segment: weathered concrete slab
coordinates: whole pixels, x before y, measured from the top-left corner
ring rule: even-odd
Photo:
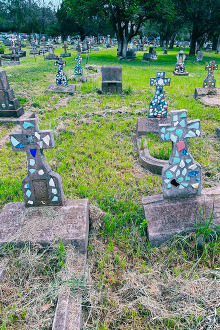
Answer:
[[[216,134],[220,139],[220,126],[216,128]]]
[[[25,203],[8,203],[3,209],[0,215],[0,244],[6,244],[7,242],[11,242],[20,245],[30,241],[45,245],[49,244],[53,239],[61,238],[64,244],[70,243],[77,247],[77,248],[82,254],[87,250],[89,223],[89,203],[87,199],[79,199],[77,200],[67,200],[64,206],[53,206],[35,207],[25,208]]]
[[[214,107],[220,107],[220,88],[213,88],[213,90],[203,91],[208,89],[204,88],[196,88],[195,93],[195,98],[200,100],[204,105]],[[206,91],[206,95],[205,93]]]
[[[159,124],[166,124],[170,123],[170,119],[168,118],[154,118],[142,117],[138,117],[137,120],[137,136],[140,136],[149,132],[153,132],[158,133],[159,131]]]
[[[6,123],[4,124],[11,123],[17,123],[17,125],[20,121],[24,121],[27,120],[31,118],[35,118],[35,114],[32,112],[25,112],[23,115],[18,118],[8,117],[0,117],[0,123]]]
[[[139,154],[139,160],[143,167],[149,170],[150,172],[161,175],[163,167],[168,164],[168,161],[157,159],[151,156],[148,149],[147,142],[146,140],[143,149],[140,149],[141,142],[142,138],[138,138],[137,141],[138,150]]]
[[[157,246],[169,239],[175,234],[191,230],[195,228],[195,224],[200,222],[203,217],[203,208],[204,208],[206,220],[209,220],[212,213],[214,202],[214,212],[213,214],[214,218],[213,223],[219,225],[220,225],[220,187],[216,188],[210,188],[202,190],[202,195],[193,197],[176,199],[164,199],[162,195],[157,195],[145,197],[142,199],[142,203],[146,219],[148,220],[148,235],[151,245]]]
[[[47,91],[59,93],[63,93],[74,94],[76,91],[76,85],[74,84],[67,85],[63,86],[65,85],[60,85],[50,84],[47,89]]]
[[[194,95],[195,99],[198,99],[202,97],[209,96],[213,96],[217,95],[217,88],[207,88],[202,87],[198,88],[195,88],[195,92]]]
[[[20,61],[4,61],[3,63],[2,61],[2,66],[15,66],[20,65]]]

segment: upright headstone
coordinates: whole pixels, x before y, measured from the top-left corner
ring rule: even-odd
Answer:
[[[6,72],[1,70],[0,73],[0,117],[19,117],[24,113],[24,109],[20,106],[18,99],[14,97],[14,93],[12,89],[10,89],[10,88],[7,77]]]
[[[55,144],[52,131],[51,130],[45,131],[40,131],[36,119],[30,119],[29,121],[20,121],[22,132],[10,134],[11,143],[14,151],[21,151],[26,152],[28,161],[28,173],[22,182],[22,190],[26,208],[27,207],[34,206],[50,206],[63,205],[64,201],[64,195],[60,175],[52,171],[43,154],[43,150],[54,148]]]
[[[89,48],[88,43],[84,40],[82,44],[82,53],[88,53]]]
[[[81,54],[77,54],[76,58],[75,59],[75,60],[77,63],[74,69],[74,74],[77,75],[81,75],[83,74],[83,70],[81,66],[81,61],[83,60],[81,56],[79,55]]]
[[[152,61],[153,60],[157,60],[158,58],[158,56],[156,52],[156,48],[154,46],[152,49],[151,56]]]
[[[185,55],[184,51],[180,50],[176,57],[177,58],[177,62],[175,67],[175,71],[174,69],[173,74],[176,75],[185,76],[189,74],[185,69],[185,65],[184,62],[186,58],[186,53]]]
[[[54,48],[52,44],[50,44],[49,46],[48,44],[48,49],[49,53],[46,57],[46,59],[53,60],[57,59],[58,57],[58,56],[54,54]]]
[[[216,81],[214,77],[214,70],[217,70],[218,69],[218,65],[214,63],[216,62],[214,61],[210,61],[208,66],[207,64],[205,67],[205,70],[208,70],[208,73],[206,78],[203,83],[203,87],[206,88],[215,88],[215,85]]]
[[[32,43],[32,51],[31,49],[30,54],[37,55],[41,54],[39,53],[41,52],[37,49],[37,45],[34,43]]]
[[[59,56],[64,57],[70,57],[71,55],[72,54],[67,52],[68,46],[68,42],[66,41],[64,41],[64,47],[63,45],[64,51],[64,53],[60,53],[62,54]]]
[[[201,62],[203,59],[204,53],[202,51],[198,51],[197,54],[195,62],[196,61],[197,62]]]
[[[126,57],[128,60],[132,60],[136,58],[135,49],[128,49],[126,53]]]
[[[187,110],[181,110],[179,111],[171,111],[170,116],[171,124],[160,125],[159,136],[161,142],[172,142],[172,150],[168,165],[164,167],[162,172],[163,192],[164,198],[176,198],[196,195],[200,195],[202,187],[201,166],[193,159],[188,150],[187,141],[190,138],[200,137],[201,133],[200,120],[194,120],[187,122]]]
[[[156,78],[151,78],[150,81],[150,86],[155,86],[156,88],[155,94],[153,100],[150,102],[149,107],[148,116],[149,118],[162,117],[167,117],[167,111],[168,105],[166,100],[165,102],[165,97],[163,91],[163,87],[166,86],[170,86],[170,84],[171,78],[165,78],[165,72],[163,71],[157,71],[156,76]]]
[[[61,58],[58,58],[54,63],[55,66],[58,66],[58,72],[56,75],[56,86],[55,84],[51,84],[49,85],[47,90],[59,93],[66,93],[73,94],[76,90],[76,85],[72,84],[68,85],[68,80],[66,75],[63,70],[63,66],[66,66],[66,62]]]
[[[151,54],[149,53],[144,53],[143,56],[142,62],[150,62],[151,58]]]
[[[104,66],[101,68],[102,76],[102,93],[121,93],[122,91],[122,67],[118,66]]]

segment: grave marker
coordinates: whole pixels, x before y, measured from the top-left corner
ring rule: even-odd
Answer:
[[[19,117],[24,113],[24,109],[21,107],[17,98],[15,98],[13,90],[11,89],[10,88],[7,77],[6,72],[2,70],[0,70],[0,117]]]
[[[208,66],[207,64],[205,67],[205,70],[208,70],[208,73],[206,78],[203,83],[203,87],[206,88],[215,88],[215,85],[216,81],[214,77],[214,70],[218,70],[218,65],[214,63],[216,62],[214,61],[210,61]]]
[[[52,171],[43,154],[43,149],[50,149],[55,147],[55,144],[52,131],[50,130],[40,131],[36,119],[31,119],[27,121],[21,121],[20,124],[22,129],[22,133],[16,133],[10,134],[11,143],[14,151],[26,152],[28,161],[28,173],[22,182],[22,190],[26,208],[27,207],[34,206],[49,206],[63,205],[64,201],[64,195],[60,175]]]
[[[167,117],[167,111],[168,105],[166,101],[165,102],[165,97],[163,91],[163,87],[166,86],[170,86],[170,84],[171,78],[165,78],[165,72],[163,71],[157,71],[156,76],[156,78],[150,78],[150,86],[156,86],[156,89],[154,97],[152,101],[150,102],[149,107],[148,116],[149,118],[162,117]]]
[[[189,153],[187,146],[187,142],[188,138],[192,138],[199,137],[201,134],[200,120],[194,120],[187,122],[187,110],[181,110],[179,111],[171,111],[170,114],[171,124],[160,125],[159,136],[161,142],[168,142],[172,141],[173,145],[171,154],[168,165],[164,167],[162,172],[163,192],[164,198],[173,198],[186,197],[196,195],[200,195],[202,186],[201,179],[201,167],[192,157]]]
[[[68,42],[66,41],[64,41],[64,46],[63,44],[64,52],[63,54],[62,52],[60,56],[63,57],[70,57],[71,55],[72,54],[67,52],[68,46]]]
[[[45,58],[50,60],[54,60],[58,58],[58,56],[54,54],[54,49],[53,45],[48,45],[48,49],[49,53]]]
[[[186,53],[185,55],[184,51],[180,50],[176,57],[177,58],[177,62],[175,68],[175,70],[173,72],[174,75],[178,75],[183,76],[190,74],[185,70],[185,66],[184,62],[186,58]]]
[[[203,59],[204,53],[202,51],[198,51],[197,54],[195,62],[196,61],[197,62],[201,62]]]
[[[76,59],[75,57],[75,61],[77,61],[77,63],[74,69],[74,74],[77,75],[81,75],[83,74],[83,70],[81,66],[81,61],[83,60],[81,56],[79,55],[81,54],[77,54]]]
[[[102,76],[102,93],[121,93],[122,91],[122,67],[118,66],[104,66],[101,68]]]

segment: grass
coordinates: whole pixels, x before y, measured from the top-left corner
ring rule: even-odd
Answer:
[[[118,61],[116,57],[116,48],[89,53],[89,63],[97,65],[121,65],[123,69],[123,95],[100,95],[101,77],[84,69],[84,73],[90,75],[88,82],[77,85],[77,93],[73,96],[47,93],[46,89],[50,82],[54,82],[57,69],[52,61],[44,61],[43,56],[36,56],[36,63],[32,54],[21,60],[21,66],[5,68],[10,84],[25,110],[33,111],[39,119],[40,129],[53,129],[55,137],[56,147],[44,153],[53,170],[61,174],[65,195],[69,198],[88,198],[95,211],[92,216],[93,225],[90,231],[88,257],[90,276],[87,281],[83,304],[84,329],[201,329],[206,327],[219,325],[219,270],[220,266],[219,247],[220,240],[218,228],[214,232],[212,227],[205,222],[197,227],[194,232],[177,237],[159,248],[150,248],[146,236],[147,223],[142,212],[141,200],[143,196],[161,193],[161,177],[144,170],[139,164],[135,136],[137,116],[147,115],[148,105],[154,94],[155,88],[149,86],[150,77],[155,77],[156,71],[164,70],[167,77],[171,77],[171,86],[164,89],[170,110],[188,109],[188,119],[201,119],[202,137],[190,140],[189,145],[192,155],[203,166],[203,188],[219,185],[219,141],[215,135],[215,129],[219,125],[220,115],[219,108],[204,107],[200,102],[193,99],[194,88],[201,86],[206,74],[204,67],[212,58],[220,65],[220,56],[213,53],[201,63],[197,65],[193,65],[194,57],[186,63],[186,70],[191,74],[186,77],[172,76],[176,61],[177,49],[169,50],[167,55],[162,55],[163,49],[158,49],[159,59],[148,64],[140,62],[144,52],[137,52],[137,59],[131,62]],[[1,250],[2,260],[9,260],[10,270],[2,283],[1,296],[7,300],[0,301],[1,325],[2,329],[35,329],[40,325],[42,329],[50,329],[60,283],[60,274],[65,264],[65,248],[59,240],[52,249],[43,252],[39,247]],[[26,154],[13,152],[8,141],[0,148],[0,209],[9,202],[22,202],[21,180],[27,173]],[[151,154],[159,158],[168,159],[170,153],[171,143],[159,143],[157,135],[149,134],[147,139]],[[67,65],[64,70],[68,76],[73,72],[75,64],[75,52],[71,51],[74,55],[66,59]],[[0,130],[0,139],[12,129],[1,125]],[[77,289],[78,285],[71,277],[68,284]],[[220,73],[216,70],[215,77],[219,88]],[[35,303],[33,298],[41,291],[42,293]],[[61,53],[62,49],[58,47],[54,53]],[[82,55],[84,68],[86,55]],[[40,310],[45,304],[47,311]],[[27,273],[31,268],[31,278]],[[40,320],[44,320],[44,324],[39,324]]]

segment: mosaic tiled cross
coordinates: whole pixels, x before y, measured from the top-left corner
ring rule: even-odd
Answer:
[[[56,75],[56,84],[59,85],[67,85],[68,83],[68,79],[66,75],[63,70],[63,66],[66,66],[66,62],[61,59],[63,58],[58,58],[54,63],[55,66],[58,66],[58,73]]]
[[[27,121],[20,121],[22,132],[10,134],[11,143],[14,151],[26,151],[28,162],[28,173],[22,182],[22,190],[26,207],[30,206],[34,206],[51,205],[49,206],[63,205],[64,201],[64,197],[60,175],[52,171],[43,154],[43,149],[52,149],[55,145],[52,131],[48,130],[40,131],[38,126],[37,119],[31,119]]]
[[[167,117],[167,111],[168,105],[166,101],[165,102],[165,97],[163,91],[163,87],[166,86],[170,86],[170,84],[171,78],[165,78],[165,72],[163,71],[157,71],[156,76],[156,78],[150,78],[150,86],[156,86],[156,91],[153,100],[152,99],[149,105],[149,107],[148,118],[157,117]]]
[[[76,67],[74,69],[74,74],[78,75],[82,75],[83,74],[83,70],[81,66],[81,61],[83,60],[81,56],[80,55],[79,53],[75,59],[77,62]]]
[[[162,173],[163,192],[164,198],[190,197],[192,195],[201,195],[201,167],[192,157],[188,152],[187,143],[188,138],[198,137],[201,135],[200,120],[194,120],[187,122],[187,110],[180,110],[178,111],[171,111],[170,116],[171,124],[159,125],[159,136],[161,142],[168,142],[172,141],[172,152],[168,164],[163,168]]]
[[[216,62],[214,61],[210,61],[208,66],[207,64],[205,67],[205,70],[208,70],[208,72],[207,76],[204,81],[203,83],[203,87],[215,88],[213,87],[215,87],[215,83],[216,81],[214,77],[213,71],[218,69],[218,65],[214,63]]]

